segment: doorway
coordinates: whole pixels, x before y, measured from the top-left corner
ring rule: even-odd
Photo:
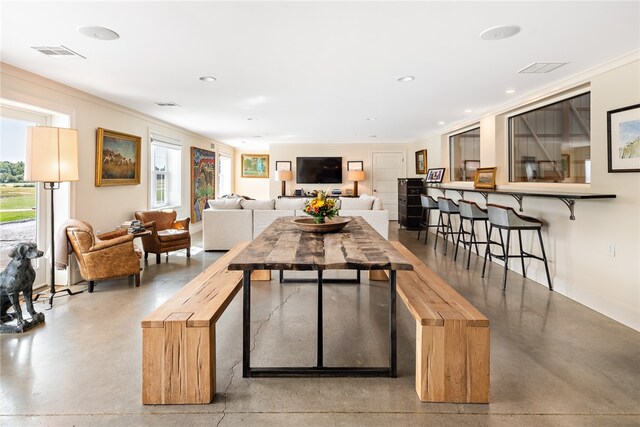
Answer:
[[[381,199],[383,204],[383,207],[389,211],[389,219],[395,221],[398,219],[398,178],[406,178],[406,172],[405,151],[388,152],[372,152],[372,181],[373,195]]]

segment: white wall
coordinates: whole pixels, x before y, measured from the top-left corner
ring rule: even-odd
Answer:
[[[79,170],[80,180],[72,185],[72,197],[71,216],[91,223],[96,230],[108,231],[114,228],[125,220],[133,218],[135,210],[148,210],[148,199],[149,131],[157,132],[181,141],[182,147],[182,187],[181,191],[182,205],[178,212],[179,217],[190,216],[190,147],[194,146],[210,150],[212,144],[233,153],[233,148],[212,140],[194,134],[188,131],[69,87],[2,63],[1,76],[1,97],[5,99],[65,113],[71,116],[71,127],[78,130],[79,138]],[[137,185],[102,187],[95,187],[96,130],[100,127],[142,137],[141,168],[141,183]],[[192,232],[201,230],[201,222],[192,226]]]
[[[353,182],[347,179],[347,161],[362,161],[365,173],[365,181],[358,183],[358,194],[372,194],[371,171],[372,153],[383,151],[406,151],[406,144],[393,144],[377,143],[374,144],[272,144],[270,148],[270,169],[273,175],[276,161],[291,161],[294,176],[294,180],[287,183],[287,193],[292,194],[294,189],[304,187],[305,191],[316,190],[331,190],[339,187],[342,191],[353,188]],[[299,184],[295,183],[296,165],[296,157],[342,157],[343,169],[343,184]],[[277,198],[281,193],[281,182],[272,178],[270,181],[268,197]],[[407,153],[406,158],[412,157],[413,153]]]
[[[618,321],[640,331],[640,173],[607,173],[607,111],[640,103],[640,61],[636,59],[596,74],[583,81],[575,80],[572,85],[556,89],[555,94],[585,84],[590,84],[591,98],[591,144],[592,184],[508,183],[508,138],[506,130],[508,112],[498,112],[479,118],[481,129],[481,166],[498,166],[497,185],[505,189],[523,189],[556,192],[616,193],[617,199],[589,200],[578,200],[575,209],[576,221],[569,220],[569,210],[560,200],[526,197],[523,203],[524,213],[542,219],[545,223],[543,237],[549,260],[553,284],[556,291]],[[409,153],[427,147],[429,167],[448,167],[448,135],[472,123],[471,121],[408,145]],[[541,262],[533,260],[527,266],[527,275],[545,286],[547,282]],[[488,202],[518,207],[513,197],[491,195]],[[465,192],[465,198],[478,202],[482,206],[485,202],[481,195]],[[527,239],[525,246],[537,252],[537,245]],[[615,245],[615,257],[608,256],[609,244]],[[512,261],[510,267],[519,272],[519,262]],[[456,199],[460,197],[451,190],[446,196]],[[543,99],[551,93],[537,95],[537,99]],[[441,195],[440,191],[430,190],[435,197]]]

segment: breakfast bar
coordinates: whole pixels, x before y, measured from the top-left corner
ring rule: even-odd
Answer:
[[[243,377],[397,377],[396,325],[396,270],[413,270],[412,264],[393,246],[360,217],[354,217],[341,231],[330,233],[306,232],[295,226],[294,217],[284,217],[276,220],[253,241],[230,261],[228,270],[243,270]],[[251,273],[255,270],[282,270],[317,271],[317,310],[316,365],[311,367],[252,367],[250,363],[251,287]],[[325,364],[323,354],[323,273],[328,270],[389,270],[389,365],[385,367],[332,367]]]

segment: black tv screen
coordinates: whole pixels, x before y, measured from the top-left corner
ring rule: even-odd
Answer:
[[[296,157],[296,179],[297,183],[322,183],[326,184],[333,183],[342,183],[342,157]]]

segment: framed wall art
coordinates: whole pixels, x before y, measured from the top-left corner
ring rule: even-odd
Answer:
[[[96,165],[95,186],[104,186],[133,185],[140,184],[141,137],[104,129],[98,127],[96,141]]]
[[[426,174],[427,172],[427,151],[428,150],[424,149],[422,150],[416,151],[415,156],[415,162],[416,174]]]
[[[347,161],[347,171],[362,171],[363,169],[363,161]]]
[[[195,147],[191,147],[191,218],[192,222],[199,222],[202,218],[202,211],[204,210],[208,200],[215,198],[216,156],[215,152]]]
[[[442,183],[444,176],[445,168],[432,168],[428,170],[425,180],[426,183]]]
[[[290,161],[276,161],[275,164],[275,171],[291,171],[292,169],[292,162]]]
[[[241,154],[241,177],[246,178],[269,178],[269,155],[265,154]]]
[[[621,172],[640,172],[640,104],[636,104],[631,106],[609,111],[607,113],[608,145],[608,172],[612,173]]]
[[[486,167],[484,168],[478,168],[476,172],[474,184],[474,188],[487,189],[494,189],[495,185],[496,167]]]

